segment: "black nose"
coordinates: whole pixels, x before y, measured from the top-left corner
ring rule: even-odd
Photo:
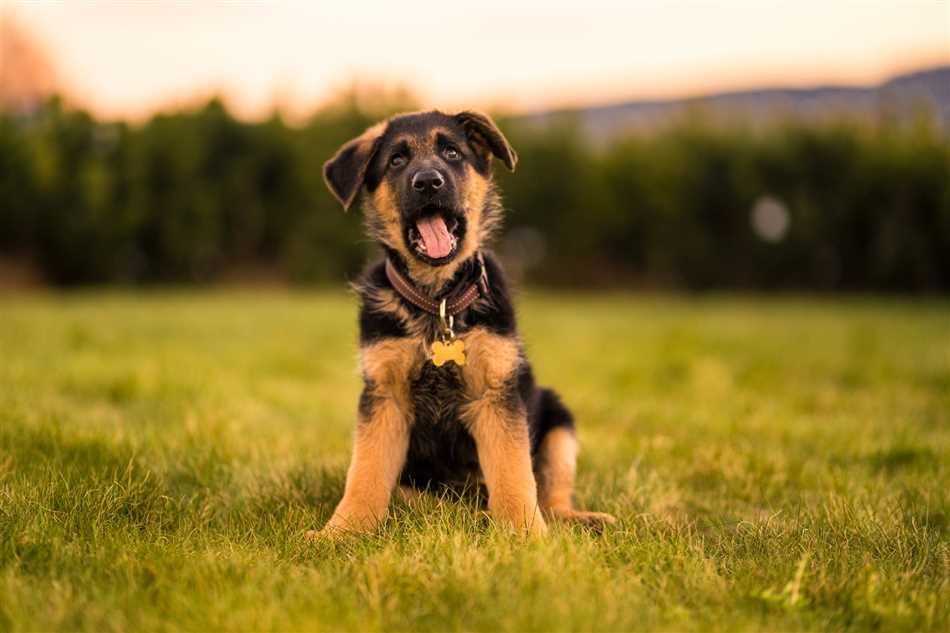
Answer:
[[[443,176],[438,171],[433,169],[418,171],[412,178],[411,182],[413,189],[421,192],[428,191],[433,192],[440,189],[444,185],[445,181]]]

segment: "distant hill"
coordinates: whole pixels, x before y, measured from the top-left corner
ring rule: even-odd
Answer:
[[[588,108],[532,113],[521,118],[528,123],[546,125],[565,117],[576,118],[593,138],[601,140],[626,129],[649,128],[692,110],[700,110],[716,120],[741,120],[755,124],[786,117],[809,120],[819,120],[844,115],[873,118],[885,113],[907,120],[924,109],[931,112],[944,130],[950,131],[950,64],[896,76],[881,84],[869,86],[849,86],[831,85],[806,88],[766,88],[718,93],[681,99],[659,100],[640,100]]]

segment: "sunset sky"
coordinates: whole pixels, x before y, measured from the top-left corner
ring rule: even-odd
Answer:
[[[171,105],[221,93],[240,115],[258,117],[270,111],[276,98],[291,112],[303,113],[352,79],[408,85],[426,104],[443,107],[472,106],[528,110],[638,98],[683,96],[718,90],[768,85],[857,84],[875,82],[908,69],[950,62],[950,2],[740,1],[724,2],[578,2],[501,0],[477,3],[343,0],[330,2],[0,2],[1,17],[13,19],[36,39],[52,59],[74,100],[105,115],[136,118]]]

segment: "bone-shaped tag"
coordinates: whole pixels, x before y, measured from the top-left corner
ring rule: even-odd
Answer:
[[[440,341],[434,341],[431,347],[432,355],[432,361],[435,366],[440,367],[450,360],[462,367],[465,363],[465,346],[462,340],[457,339],[447,344]]]

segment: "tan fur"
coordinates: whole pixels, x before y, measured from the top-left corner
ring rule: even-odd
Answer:
[[[453,278],[459,266],[473,255],[477,249],[487,243],[491,231],[494,227],[494,222],[484,222],[483,217],[488,194],[491,189],[491,182],[483,177],[470,165],[466,165],[466,174],[461,184],[461,193],[462,203],[465,207],[468,230],[455,258],[447,264],[436,267],[429,266],[401,250],[407,261],[410,275],[417,285],[430,292],[437,290]]]
[[[437,143],[438,137],[440,135],[447,137],[452,137],[452,132],[444,127],[438,126],[434,126],[429,132],[428,141],[433,145]]]
[[[368,201],[364,216],[364,220],[368,233],[377,240],[398,251],[405,257],[410,255],[403,242],[400,216],[395,193],[388,182],[383,181],[376,189]]]
[[[409,393],[410,381],[424,359],[426,354],[422,340],[415,338],[400,338],[396,339],[386,339],[368,346],[361,350],[360,363],[364,380],[373,386],[373,395],[378,398],[393,398],[402,408],[407,417],[410,413],[410,398]]]
[[[482,328],[476,328],[459,337],[465,342],[466,348],[469,352],[463,371],[467,393],[469,399],[501,397],[501,392],[507,380],[512,377],[520,362],[520,350],[516,341],[510,337],[500,336]]]
[[[404,242],[400,217],[394,193],[388,182],[383,181],[372,194],[365,215],[367,230],[373,237],[400,253],[408,267],[410,276],[419,287],[429,292],[439,289],[453,277],[461,264],[477,249],[477,242],[467,235],[464,248],[453,261],[442,266],[434,267],[419,261],[409,251]],[[479,222],[469,217],[470,226],[478,227]]]
[[[423,492],[409,486],[401,485],[396,488],[395,493],[397,500],[407,505],[414,505],[421,502],[423,496]]]
[[[403,135],[394,136],[392,140],[394,144],[404,143],[415,152],[423,151],[425,148],[425,140],[415,135],[411,135],[401,134]]]
[[[487,242],[496,227],[498,214],[484,215],[487,207],[489,211],[490,196],[493,192],[491,182],[478,173],[471,165],[466,165],[466,174],[461,186],[462,202],[465,207],[469,229],[456,257],[452,261],[442,266],[434,267],[419,261],[410,253],[404,242],[400,216],[394,192],[387,181],[382,182],[368,199],[365,217],[366,226],[370,235],[400,253],[408,267],[410,277],[421,288],[429,292],[437,291],[453,278],[460,265],[474,254],[476,250]]]
[[[487,242],[488,238],[483,227],[483,213],[485,209],[485,203],[491,182],[483,178],[471,165],[467,163],[466,167],[465,186],[461,192],[463,204],[466,210],[469,228],[459,252],[459,258],[463,260],[469,258],[479,247]]]
[[[589,524],[594,527],[615,523],[615,517],[605,513],[577,511],[573,506],[573,496],[578,448],[576,437],[571,430],[564,428],[556,428],[549,431],[544,438],[538,452],[540,488],[539,493],[539,503],[543,513],[548,517],[556,520],[577,521]]]
[[[409,440],[409,426],[403,412],[394,399],[383,399],[376,404],[371,419],[359,421],[356,433],[351,463],[348,470],[344,494],[333,515],[323,530],[329,534],[344,532],[367,532],[375,529],[385,520],[392,491],[405,462]]]
[[[406,259],[410,276],[417,286],[430,293],[432,293],[443,287],[447,282],[451,280],[464,260],[461,255],[445,265],[434,267],[419,261],[412,257]]]
[[[578,448],[575,436],[569,429],[555,428],[547,433],[539,450],[540,467],[539,472],[541,482],[540,503],[545,510],[562,509],[570,510],[573,506],[573,491]]]
[[[422,359],[422,349],[417,339],[389,339],[364,348],[361,353],[361,368],[367,385],[371,385],[374,400],[369,417],[359,420],[356,431],[352,458],[348,473],[343,497],[322,533],[332,535],[348,532],[365,532],[376,528],[387,517],[390,498],[406,459],[410,434],[411,402],[408,391],[412,372],[417,369]]]
[[[546,533],[546,524],[540,512],[537,497],[537,487],[532,468],[527,424],[523,412],[513,415],[497,400],[488,397],[470,402],[463,411],[463,417],[476,443],[479,462],[488,491],[488,508],[493,517],[500,522],[525,531],[534,537]]]
[[[539,510],[536,483],[532,469],[526,410],[512,411],[504,396],[507,383],[514,375],[520,362],[520,351],[514,339],[493,334],[479,327],[462,337],[469,352],[463,374],[468,403],[463,409],[462,417],[475,440],[480,464],[489,493],[489,510],[496,519],[534,535],[543,534],[547,529]]]
[[[496,520],[532,535],[542,535],[547,529],[545,518],[581,520],[598,525],[615,521],[608,515],[575,511],[572,504],[577,445],[573,433],[565,429],[551,430],[541,446],[538,463],[533,465],[526,406],[510,392],[523,358],[519,340],[478,328],[465,332],[464,316],[457,324],[468,355],[461,371],[465,398],[459,415],[475,441],[482,476],[489,493],[488,508]],[[405,326],[407,337],[384,339],[361,350],[361,366],[368,398],[363,402],[343,497],[321,535],[335,535],[373,530],[384,520],[407,455],[413,415],[410,386],[431,355],[429,345],[436,335],[437,321],[428,315],[414,316],[391,288],[358,288],[369,310],[393,315]],[[365,199],[365,220],[369,235],[400,254],[406,263],[413,283],[433,295],[455,276],[457,269],[488,241],[501,220],[500,200],[491,180],[468,163],[458,185],[468,231],[452,263],[434,267],[417,260],[406,246],[397,196],[390,182],[384,179]],[[505,154],[503,159],[512,170],[518,157],[510,150],[492,149],[482,130],[494,125],[485,116],[467,112],[466,129],[477,136],[472,145],[488,159],[492,151]],[[437,126],[424,138],[405,134],[393,140],[406,143],[416,152],[431,152],[440,133],[452,137],[452,131]],[[348,145],[366,150],[386,129],[386,122],[373,126]],[[399,495],[411,504],[418,494],[400,488]],[[470,306],[475,313],[487,306],[483,298]],[[539,490],[533,467],[537,466],[543,487]]]

